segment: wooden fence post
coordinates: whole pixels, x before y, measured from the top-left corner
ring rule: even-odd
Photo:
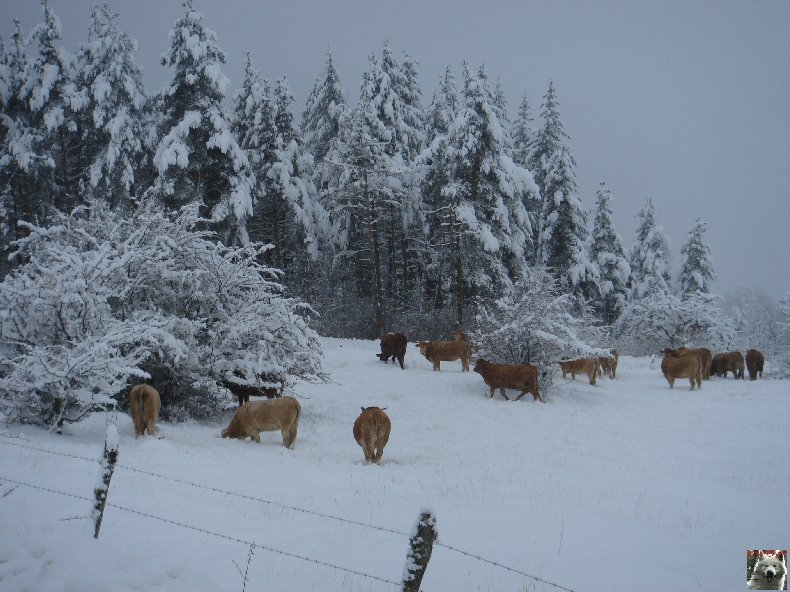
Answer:
[[[103,458],[100,472],[94,492],[96,500],[92,514],[95,525],[94,538],[98,538],[103,516],[108,491],[111,478],[117,461],[118,453],[118,445],[119,437],[116,425],[112,424],[107,426]]]
[[[436,519],[430,511],[422,511],[411,535],[403,579],[403,592],[419,592],[421,582],[431,556],[433,545],[438,536],[436,528]]]

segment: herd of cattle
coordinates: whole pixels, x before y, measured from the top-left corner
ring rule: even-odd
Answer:
[[[245,387],[240,391],[235,383],[227,383],[238,398],[239,406],[227,428],[220,433],[224,437],[244,439],[248,437],[260,443],[260,432],[281,430],[284,447],[293,448],[296,439],[301,406],[295,397],[283,396],[276,389]],[[671,389],[676,378],[688,378],[692,390],[701,388],[702,380],[714,375],[725,378],[730,371],[735,379],[744,379],[744,366],[752,380],[762,376],[764,357],[757,349],[749,349],[744,357],[739,351],[714,354],[707,348],[664,349],[661,369]],[[530,364],[497,364],[478,357],[473,370],[482,376],[492,398],[497,388],[506,400],[506,389],[518,390],[517,401],[529,392],[535,401],[543,401],[538,390],[538,368]],[[353,426],[354,439],[362,447],[366,462],[379,463],[390,434],[391,422],[384,409],[377,407],[363,407]],[[417,343],[420,352],[432,365],[434,371],[439,371],[441,362],[462,361],[462,371],[469,371],[472,354],[477,348],[466,333],[456,329],[452,341],[425,341]],[[130,391],[130,409],[136,436],[155,435],[160,405],[159,393],[151,385],[136,385]],[[564,379],[569,373],[574,381],[577,373],[586,375],[591,385],[595,385],[597,377],[604,374],[615,379],[620,352],[612,348],[608,356],[558,361]],[[377,354],[381,361],[397,360],[403,370],[408,339],[403,333],[387,333],[380,340],[381,353]],[[266,400],[249,402],[250,394],[267,396]]]

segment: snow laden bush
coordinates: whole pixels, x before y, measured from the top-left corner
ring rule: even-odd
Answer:
[[[264,246],[227,247],[215,241],[211,233],[201,229],[197,203],[169,215],[148,204],[125,216],[98,202],[74,210],[71,215],[58,214],[49,229],[29,225],[30,236],[16,243],[16,256],[25,261],[0,284],[0,417],[7,421],[21,421],[60,426],[110,404],[127,386],[128,378],[149,379],[161,393],[165,417],[168,406],[199,409],[224,380],[260,382],[289,386],[296,377],[309,380],[321,377],[320,350],[316,334],[307,324],[308,306],[284,297],[275,270],[259,265],[257,257]]]
[[[736,336],[732,322],[723,315],[719,307],[720,297],[698,291],[687,295],[683,300],[669,293],[658,291],[653,294],[629,302],[614,327],[614,333],[622,351],[636,355],[658,354],[666,347],[674,348],[682,346],[697,347],[706,347],[714,351],[727,351],[733,348]]]
[[[550,385],[553,372],[557,367],[556,362],[564,358],[577,358],[608,355],[608,351],[591,345],[603,341],[604,331],[596,325],[587,307],[580,304],[572,294],[561,293],[556,277],[544,268],[534,268],[529,271],[527,278],[517,283],[512,291],[489,306],[482,307],[477,317],[480,334],[478,342],[480,347],[479,356],[496,363],[517,364],[531,363],[539,368],[539,387],[543,393]]]

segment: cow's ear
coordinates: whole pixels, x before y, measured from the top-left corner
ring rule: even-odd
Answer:
[[[386,410],[388,408],[384,407],[386,408],[381,408],[382,411]]]

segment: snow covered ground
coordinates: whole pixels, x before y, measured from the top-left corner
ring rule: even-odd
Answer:
[[[101,536],[94,540],[89,501],[98,473],[107,417],[98,414],[57,436],[29,426],[6,426],[0,433],[0,589],[11,591],[243,591],[245,571],[248,590],[396,590],[397,586],[273,551],[281,551],[399,583],[410,531],[423,507],[435,512],[440,537],[421,588],[427,592],[454,591],[553,590],[557,588],[456,551],[449,546],[577,591],[744,590],[746,548],[788,548],[790,541],[790,465],[787,461],[790,381],[713,379],[693,393],[682,380],[670,391],[655,361],[622,357],[617,380],[600,379],[598,386],[558,378],[546,404],[490,398],[479,374],[461,373],[460,362],[445,363],[437,374],[410,344],[404,369],[377,361],[378,342],[324,339],[325,365],[337,384],[300,385],[302,415],[295,450],[283,449],[279,433],[264,433],[262,444],[219,438],[223,424],[162,424],[163,439],[134,439],[130,417],[118,413],[121,464],[112,480]],[[385,406],[394,426],[380,466],[366,465],[351,428],[362,405]],[[12,480],[73,494],[76,498],[14,484]],[[396,531],[390,532],[327,518],[320,513]]]

